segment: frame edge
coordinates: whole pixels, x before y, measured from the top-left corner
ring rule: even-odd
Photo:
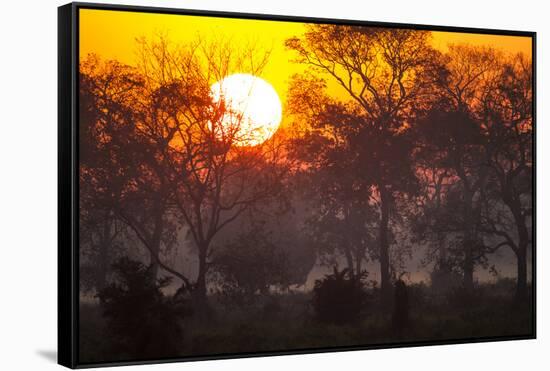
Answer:
[[[74,236],[73,169],[72,163],[74,159],[72,141],[74,130],[73,126],[74,104],[73,96],[74,43],[73,33],[74,23],[74,5],[71,3],[58,7],[58,140],[58,284],[58,332],[57,336],[58,350],[58,364],[71,368],[76,368],[77,362],[75,322],[76,318],[75,283],[75,271],[76,267],[74,257]]]
[[[534,126],[536,130],[536,51],[537,31],[493,29],[469,27],[399,23],[393,22],[310,17],[193,9],[150,6],[115,4],[105,3],[73,2],[68,4],[58,7],[58,363],[72,369],[154,364],[263,357],[329,353],[363,350],[392,349],[407,347],[412,348],[430,346],[472,344],[490,342],[532,340],[537,339],[536,296],[536,231],[533,235],[533,320],[532,333],[527,335],[494,337],[437,341],[352,346],[306,349],[300,349],[285,351],[237,353],[131,361],[78,363],[78,250],[77,237],[78,210],[74,190],[78,187],[74,173],[78,144],[73,141],[77,139],[77,97],[78,35],[79,35],[77,14],[80,9],[88,9],[153,13],[276,21],[363,25],[375,27],[405,28],[409,29],[469,33],[489,34],[528,37],[532,39],[533,79],[533,102]],[[533,170],[535,177],[533,185],[533,193],[536,200],[536,164]],[[534,156],[536,156],[536,132],[533,135]],[[536,230],[536,209],[533,209],[533,224]]]

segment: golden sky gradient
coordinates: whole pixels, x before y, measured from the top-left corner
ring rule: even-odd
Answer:
[[[115,59],[123,63],[134,65],[136,45],[135,39],[142,36],[153,38],[161,33],[167,35],[171,42],[177,44],[191,41],[199,35],[204,40],[221,36],[235,43],[246,42],[255,42],[271,50],[270,60],[260,77],[271,83],[280,96],[284,106],[286,100],[288,81],[291,75],[302,71],[304,67],[292,62],[295,55],[284,47],[285,40],[291,37],[302,35],[305,29],[304,23],[261,20],[250,20],[209,17],[147,13],[124,11],[80,9],[80,59],[91,53],[95,53],[104,59]],[[512,53],[522,52],[531,56],[531,37],[525,37],[471,34],[448,32],[433,32],[433,46],[444,51],[449,43],[467,43],[475,45],[488,45]]]

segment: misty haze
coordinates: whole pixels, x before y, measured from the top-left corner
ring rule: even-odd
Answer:
[[[81,9],[79,88],[79,257],[80,269],[79,355],[81,363],[389,344],[420,341],[451,341],[531,335],[532,331],[533,125],[531,39],[527,37],[468,34],[402,29],[229,19]],[[118,30],[111,40],[99,31],[105,21]]]

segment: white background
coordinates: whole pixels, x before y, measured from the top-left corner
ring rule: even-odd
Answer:
[[[0,12],[0,298],[0,370],[38,370],[61,369],[55,364],[56,344],[56,170],[57,145],[56,141],[57,27],[57,6],[64,4],[55,0],[4,0]],[[549,177],[547,172],[550,149],[550,133],[545,121],[547,111],[542,103],[549,98],[550,81],[546,75],[550,46],[549,19],[545,1],[467,0],[442,1],[400,0],[337,0],[333,1],[277,0],[202,0],[186,1],[124,0],[133,4],[185,8],[398,22],[538,31],[538,100],[537,140],[538,144],[538,241],[537,252],[538,274],[538,340],[337,353],[145,366],[157,370],[292,370],[332,370],[340,368],[386,370],[497,370],[548,369],[550,362],[548,272],[541,266],[550,264],[546,247],[549,241],[548,226],[542,213],[549,208]]]

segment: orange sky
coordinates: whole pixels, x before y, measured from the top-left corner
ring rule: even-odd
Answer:
[[[124,11],[80,9],[80,58],[92,52],[97,54],[104,59],[115,59],[128,64],[135,64],[135,38],[142,36],[152,38],[161,33],[167,35],[171,41],[177,44],[191,41],[198,35],[207,42],[209,38],[222,36],[237,44],[241,42],[256,42],[271,49],[270,60],[260,76],[272,84],[282,99],[283,105],[286,100],[287,84],[291,75],[302,71],[304,67],[292,62],[294,54],[284,48],[284,41],[293,36],[300,36],[304,31],[304,23],[261,20],[253,20],[147,13]],[[433,46],[445,51],[448,43],[468,43],[476,45],[489,45],[512,53],[521,52],[531,56],[531,38],[446,32],[433,32]]]

